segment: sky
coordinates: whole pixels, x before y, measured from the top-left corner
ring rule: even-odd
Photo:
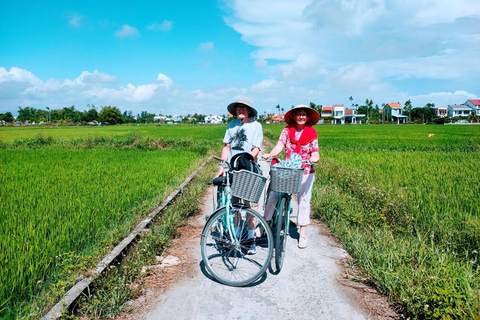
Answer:
[[[73,106],[78,110],[87,110],[91,107],[116,106],[122,111],[132,111],[134,115],[144,111],[156,114],[226,114],[228,104],[242,97],[248,98],[259,113],[276,113],[278,104],[286,111],[295,105],[313,103],[328,106],[335,104],[362,105],[369,98],[381,108],[382,103],[411,101],[414,107],[422,107],[429,102],[441,107],[480,98],[480,0],[235,0],[89,1],[30,1],[0,0],[0,113],[11,112],[16,115],[19,108],[54,109]]]

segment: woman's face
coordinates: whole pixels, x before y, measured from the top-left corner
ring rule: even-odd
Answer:
[[[236,108],[236,114],[237,118],[241,121],[249,118],[249,114],[250,108],[246,106],[242,105],[237,105]]]
[[[295,113],[295,120],[298,125],[306,125],[306,124],[308,120],[308,113],[304,110],[297,110]]]

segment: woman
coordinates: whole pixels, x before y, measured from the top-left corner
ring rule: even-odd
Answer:
[[[263,138],[263,130],[261,124],[254,119],[257,115],[257,111],[249,100],[244,97],[228,105],[227,111],[238,118],[228,124],[223,141],[224,145],[221,156],[225,160],[231,161],[235,156],[247,152],[251,157],[251,159],[256,159],[261,149]],[[256,222],[252,215],[247,215],[247,238],[253,240],[247,253],[250,254],[256,254],[255,231]],[[220,166],[215,178],[217,178],[224,175],[224,168]],[[250,208],[249,202],[245,200],[244,208]],[[238,202],[237,198],[233,196],[232,202]],[[238,210],[235,215],[239,215]]]
[[[312,108],[305,105],[298,105],[286,113],[284,119],[287,125],[283,130],[277,144],[270,153],[263,154],[264,159],[277,156],[285,148],[286,160],[290,159],[292,153],[300,154],[303,160],[308,160],[312,163],[317,163],[319,159],[317,131],[312,127],[319,121],[320,117],[317,111]],[[299,227],[299,238],[298,247],[302,249],[307,247],[306,231],[306,227],[310,222],[310,202],[313,184],[315,179],[314,167],[303,162],[304,173],[300,190],[298,194],[298,208],[297,223]],[[278,197],[278,194],[274,194],[268,201],[265,211],[265,218],[267,221],[271,219],[273,215]]]

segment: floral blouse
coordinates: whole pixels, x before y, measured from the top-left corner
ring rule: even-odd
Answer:
[[[309,160],[313,152],[319,152],[318,143],[318,139],[314,139],[311,143],[301,146],[300,155],[302,158],[302,160]],[[286,153],[286,160],[290,159],[290,154],[294,151],[294,146],[291,142],[289,136],[288,129],[289,128],[285,127],[280,134],[279,141],[283,143],[285,147]],[[309,174],[315,172],[313,166],[314,165],[307,165],[306,163],[302,163],[302,167],[307,169],[304,170],[304,174]],[[296,139],[299,139],[303,131],[299,132],[296,132]]]

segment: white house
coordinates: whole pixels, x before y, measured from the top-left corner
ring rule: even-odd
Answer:
[[[463,104],[469,107],[474,111],[476,116],[480,116],[480,99],[475,99],[477,100],[468,100]]]
[[[365,114],[357,114],[355,109],[346,109],[344,110],[345,114],[344,116],[345,120],[344,122],[350,124],[362,124],[362,118],[365,117]]]
[[[402,106],[398,103],[389,103],[384,106],[385,114],[390,114],[392,118],[392,124],[395,120],[398,123],[396,124],[405,123],[408,116],[402,115]]]
[[[441,107],[432,107],[432,108],[434,111],[436,116],[440,118],[443,118],[448,116],[448,111],[447,107],[439,106]]]
[[[344,105],[342,104],[336,104],[332,106],[333,112],[334,124],[344,124],[345,122],[344,114],[345,112]]]
[[[473,110],[472,108],[466,105],[462,104],[463,105],[459,105],[453,104],[455,105],[448,105],[448,115],[451,117],[466,117],[471,114],[471,113]]]
[[[208,115],[204,117],[204,122],[210,124],[221,124],[223,120],[223,117],[219,115]]]

